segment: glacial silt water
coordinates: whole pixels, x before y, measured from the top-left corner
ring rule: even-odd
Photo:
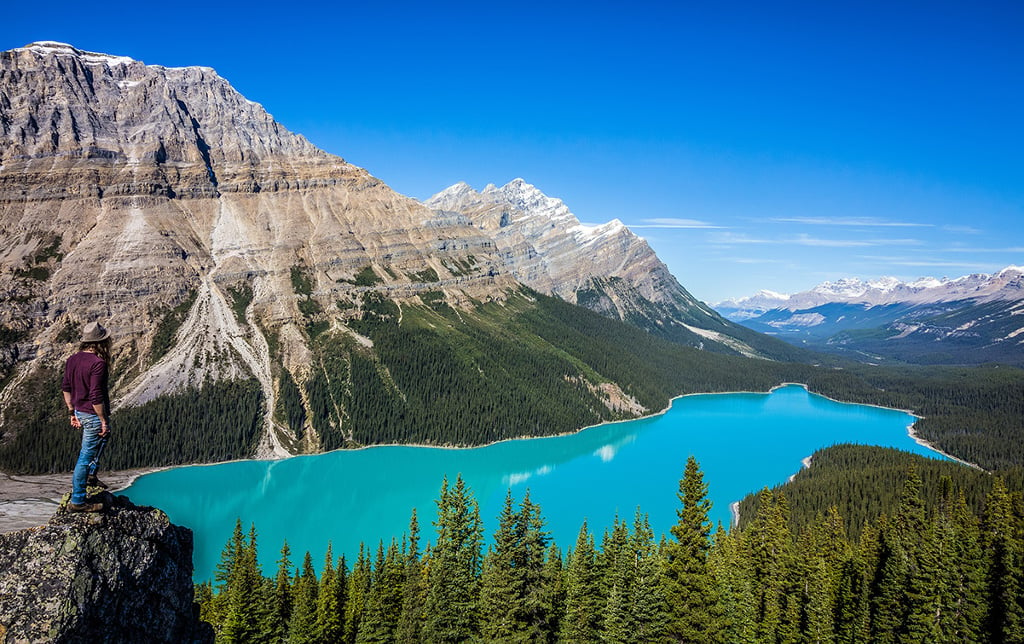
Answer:
[[[453,482],[460,473],[479,502],[488,542],[508,488],[518,502],[528,488],[532,500],[540,505],[553,538],[564,549],[572,546],[584,518],[598,537],[617,515],[631,522],[638,505],[648,516],[656,534],[666,533],[676,518],[678,482],[689,454],[699,459],[713,504],[712,520],[729,524],[730,504],[748,493],[783,482],[800,469],[802,460],[819,448],[845,442],[887,446],[943,458],[910,438],[907,431],[915,417],[903,411],[834,402],[793,384],[766,394],[747,393],[694,395],[676,399],[666,413],[654,417],[599,426],[566,436],[508,441],[474,449],[386,446],[271,461],[248,461],[178,468],[143,476],[125,492],[136,503],[161,507],[174,522],[195,530],[195,580],[209,580],[238,517],[247,529],[255,523],[263,571],[272,575],[283,540],[287,539],[297,563],[308,549],[320,569],[328,542],[351,562],[363,540],[374,553],[379,540],[400,539],[407,530],[411,509],[417,508],[423,545],[434,538],[435,502],[444,476]]]

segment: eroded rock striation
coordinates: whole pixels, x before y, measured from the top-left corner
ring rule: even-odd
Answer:
[[[256,378],[263,390],[267,413],[260,453],[284,455],[272,416],[276,393],[272,372],[293,371],[299,380],[308,356],[307,324],[343,328],[346,320],[359,315],[368,290],[394,301],[414,300],[424,291],[440,291],[450,304],[499,300],[517,286],[491,254],[492,241],[464,220],[442,217],[411,198],[401,196],[363,170],[322,151],[276,122],[261,106],[244,98],[209,67],[169,68],[117,56],[86,52],[63,43],[43,42],[0,53],[0,299],[0,374],[18,380],[62,359],[82,322],[100,318],[116,332],[120,367],[113,383],[117,406],[140,404],[209,379]],[[187,306],[176,341],[156,337],[169,312]],[[275,356],[268,349],[268,336],[274,337]]]
[[[0,640],[11,642],[212,642],[212,628],[198,620],[198,608],[193,601],[192,568],[192,530],[172,524],[160,509],[136,506],[123,496],[104,495],[109,507],[102,513],[72,514],[60,509],[46,526],[0,535]]]

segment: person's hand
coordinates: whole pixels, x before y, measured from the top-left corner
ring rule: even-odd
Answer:
[[[73,428],[77,429],[81,429],[81,422],[73,412],[70,417],[70,424]]]
[[[101,437],[106,437],[109,433],[110,429],[108,423],[105,421],[101,421],[101,425],[100,430],[98,435]]]

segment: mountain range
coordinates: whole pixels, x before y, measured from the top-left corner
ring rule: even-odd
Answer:
[[[973,274],[953,279],[925,277],[909,282],[890,277],[868,281],[852,278],[823,283],[808,291],[792,294],[761,291],[752,296],[718,303],[714,307],[726,317],[759,331],[814,349],[838,352],[867,361],[896,360],[914,363],[976,364],[985,362],[1024,363],[1024,269],[1016,265],[992,274]]]
[[[616,221],[594,228],[582,226],[566,206],[519,179],[478,193],[461,183],[422,203],[399,194],[367,172],[291,133],[209,67],[170,68],[48,41],[0,53],[0,353],[0,444],[12,460],[28,449],[26,434],[40,433],[30,451],[47,452],[44,436],[57,437],[58,406],[40,408],[84,322],[99,318],[115,332],[114,409],[153,430],[186,408],[197,428],[220,422],[239,435],[206,455],[178,454],[180,461],[258,455],[275,456],[377,442],[469,443],[518,435],[564,431],[610,418],[635,417],[663,403],[638,400],[633,383],[585,359],[554,332],[572,316],[538,298],[553,296],[685,345],[735,355],[778,357],[792,354],[787,345],[726,320],[686,292],[645,242]],[[537,387],[561,396],[519,416],[534,422],[495,423],[496,393],[538,406]],[[225,383],[245,383],[247,405],[223,405]],[[145,462],[141,454],[158,449],[152,440],[124,463]],[[545,385],[538,374],[538,360],[548,360]],[[215,445],[213,430],[192,442]],[[541,308],[561,320],[539,322]],[[437,403],[449,395],[458,413]],[[516,355],[497,359],[500,346]],[[476,381],[456,385],[453,374]],[[559,410],[579,408],[571,420]]]

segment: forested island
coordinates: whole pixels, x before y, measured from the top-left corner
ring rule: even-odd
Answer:
[[[863,521],[853,535],[834,504],[814,513],[792,511],[785,489],[763,490],[743,526],[732,530],[710,524],[706,484],[697,462],[690,456],[679,484],[677,519],[668,535],[654,535],[640,507],[631,521],[616,518],[613,528],[597,537],[583,523],[576,543],[564,550],[547,536],[542,509],[526,495],[518,503],[508,494],[496,530],[486,548],[476,501],[461,479],[442,482],[432,538],[424,545],[415,511],[403,541],[361,548],[354,562],[328,553],[318,570],[307,551],[300,564],[284,543],[275,577],[265,577],[257,566],[257,531],[238,525],[227,544],[215,580],[196,586],[202,618],[214,626],[219,642],[450,642],[473,641],[571,642],[1017,642],[1024,638],[1024,570],[1024,499],[998,475],[980,483],[971,469],[943,462],[923,479],[916,467],[928,460],[896,451],[888,461],[905,467],[892,509],[879,515],[878,497],[887,495],[884,484],[869,485]]]

